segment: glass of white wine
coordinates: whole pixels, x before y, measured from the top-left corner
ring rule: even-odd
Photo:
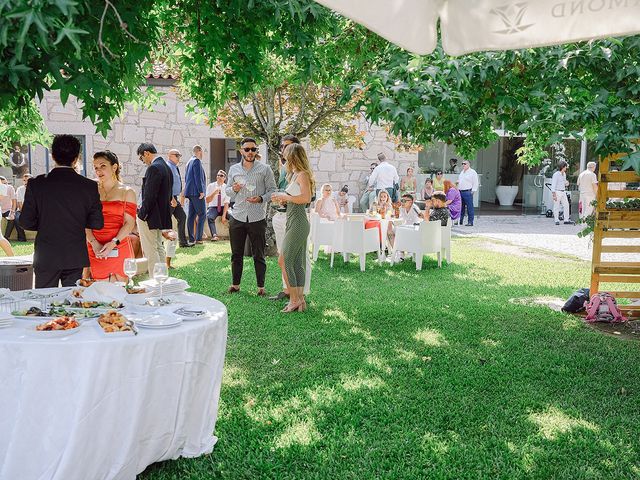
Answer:
[[[160,300],[164,299],[163,298],[163,285],[167,280],[169,278],[168,273],[168,268],[166,263],[159,262],[154,265],[153,272],[153,277],[160,286]]]
[[[256,190],[256,186],[255,184],[247,183],[245,186],[245,187],[249,193],[250,194],[251,194]]]
[[[133,285],[133,278],[137,273],[137,264],[135,258],[125,258],[123,268],[124,273],[128,278],[127,285]]]

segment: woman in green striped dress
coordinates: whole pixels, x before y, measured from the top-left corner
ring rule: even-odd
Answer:
[[[285,192],[277,192],[272,195],[272,201],[279,202],[287,205],[287,217],[286,230],[281,255],[279,262],[284,262],[284,279],[290,294],[290,301],[282,311],[288,313],[296,311],[303,311],[307,308],[303,292],[305,282],[307,246],[307,240],[310,229],[306,209],[311,200],[311,193],[315,187],[314,177],[304,148],[299,144],[290,144],[285,149],[283,155],[286,160],[288,186]]]

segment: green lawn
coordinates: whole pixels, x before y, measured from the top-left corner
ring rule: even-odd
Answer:
[[[393,267],[368,262],[366,273],[360,273],[356,259],[344,266],[340,258],[332,271],[323,255],[314,267],[309,311],[303,314],[280,314],[280,306],[256,296],[252,264],[247,260],[242,293],[231,296],[224,293],[230,281],[228,243],[210,244],[179,253],[177,275],[187,279],[196,291],[222,299],[229,309],[229,339],[217,430],[219,441],[211,456],[166,462],[151,466],[139,477],[144,480],[230,478],[300,478],[331,479],[408,478],[495,479],[640,478],[639,343],[606,336],[582,325],[578,319],[540,307],[511,303],[509,299],[536,296],[566,297],[576,288],[588,285],[588,263],[567,258],[509,255],[485,249],[486,240],[455,239],[453,264],[438,270],[433,260],[419,273],[409,261]],[[276,260],[269,260],[267,287],[273,293],[279,288]]]

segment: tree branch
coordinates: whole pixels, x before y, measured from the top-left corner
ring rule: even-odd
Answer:
[[[252,120],[244,111],[244,108],[236,96],[233,104],[236,108],[239,114],[242,118],[249,129],[257,136],[264,139],[263,135]]]
[[[264,116],[260,110],[259,100],[255,94],[252,94],[252,107],[257,120],[258,120],[262,127],[266,135],[268,133],[267,124],[264,118]]]

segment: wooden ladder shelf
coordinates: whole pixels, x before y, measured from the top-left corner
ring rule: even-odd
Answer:
[[[629,254],[640,254],[640,242],[634,240],[640,238],[640,210],[607,209],[607,200],[614,198],[640,198],[640,190],[609,190],[609,184],[616,182],[631,183],[640,182],[640,176],[633,171],[617,172],[610,171],[612,163],[623,155],[615,155],[602,159],[600,163],[597,202],[593,240],[593,249],[590,291],[592,295],[600,291],[600,283],[615,283],[640,284],[640,266],[640,262],[624,261],[606,262],[602,260],[602,253]],[[628,290],[620,291],[607,291],[619,299],[640,299],[640,285],[632,291]],[[634,305],[620,305],[621,309],[626,316],[640,317],[640,304]],[[616,241],[615,245],[603,244],[603,240],[611,238],[628,240]]]

